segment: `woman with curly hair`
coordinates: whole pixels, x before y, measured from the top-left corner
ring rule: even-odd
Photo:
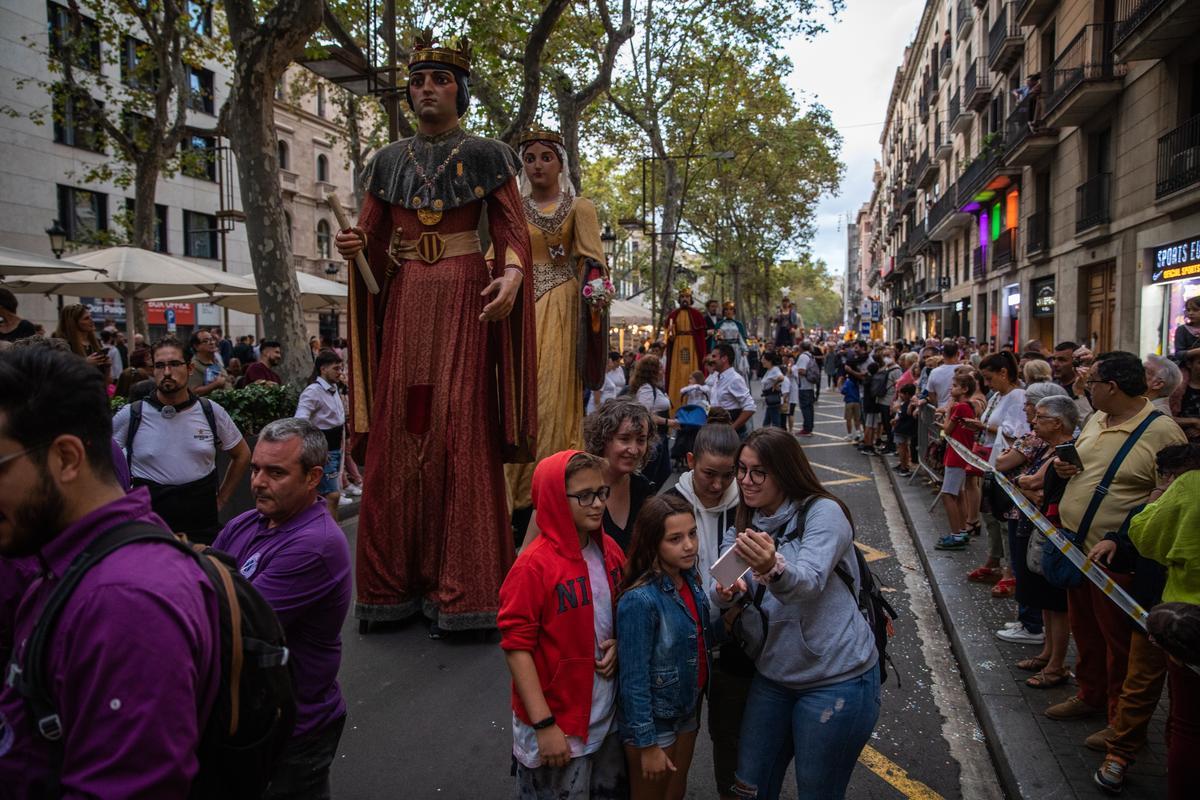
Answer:
[[[650,412],[637,402],[627,399],[616,399],[605,402],[598,411],[585,418],[583,430],[585,451],[605,459],[604,481],[610,490],[603,518],[603,532],[612,537],[624,551],[628,552],[635,520],[645,500],[654,494],[654,484],[641,473],[658,438]],[[535,511],[522,544],[522,549],[528,546],[539,534]]]

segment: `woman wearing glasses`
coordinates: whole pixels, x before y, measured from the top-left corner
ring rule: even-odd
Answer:
[[[729,607],[738,593],[745,607],[734,628],[757,666],[741,724],[735,794],[764,800],[778,798],[786,770],[794,755],[798,796],[805,798],[843,798],[855,761],[876,725],[880,701],[880,674],[873,634],[857,606],[860,579],[855,558],[851,514],[844,504],[821,486],[796,439],[779,428],[763,428],[750,433],[739,452],[735,468],[742,497],[735,523],[725,534],[721,550],[733,547],[750,566],[752,578],[729,589],[717,588],[717,604]],[[841,574],[855,584],[852,590]]]

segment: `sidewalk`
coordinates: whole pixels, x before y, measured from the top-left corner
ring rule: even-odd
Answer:
[[[1048,690],[1029,689],[1023,681],[1030,675],[1014,667],[1017,660],[1037,653],[1034,646],[1005,643],[996,638],[993,633],[1015,617],[1015,601],[992,599],[989,585],[968,582],[965,573],[984,562],[987,543],[976,537],[967,551],[937,551],[933,546],[936,537],[949,529],[940,503],[929,513],[937,495],[920,477],[911,481],[894,473],[895,460],[886,456],[888,474],[933,590],[934,597],[1007,796],[1011,798],[1094,798],[1106,796],[1091,780],[1103,756],[1083,746],[1085,737],[1105,726],[1102,718],[1065,722],[1050,720],[1041,713],[1046,707],[1069,697],[1078,689],[1072,684]],[[1165,689],[1149,732],[1149,742],[1129,771],[1122,797],[1151,800],[1166,796],[1164,736],[1167,694]],[[1067,665],[1074,662],[1073,649]]]

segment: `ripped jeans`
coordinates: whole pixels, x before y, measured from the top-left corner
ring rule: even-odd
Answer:
[[[874,664],[863,675],[838,683],[805,690],[791,690],[760,675],[754,677],[743,718],[734,791],[735,796],[749,800],[777,800],[788,765],[794,757],[798,796],[807,800],[839,800],[844,797],[854,766],[878,719],[880,708],[880,680],[878,667]]]

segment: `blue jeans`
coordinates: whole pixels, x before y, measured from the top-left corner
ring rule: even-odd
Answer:
[[[814,412],[815,394],[813,389],[801,389],[799,392],[799,403],[803,420],[802,431],[811,433],[814,428]]]
[[[764,414],[763,427],[777,427],[782,428],[781,409],[780,405],[770,406],[772,405],[766,405]]]
[[[734,795],[747,800],[777,800],[788,765],[794,757],[798,796],[807,800],[839,800],[844,797],[851,774],[859,755],[871,736],[880,712],[880,678],[877,666],[873,665],[864,675],[835,684],[801,691],[793,690],[755,674],[745,708],[740,740]]]

